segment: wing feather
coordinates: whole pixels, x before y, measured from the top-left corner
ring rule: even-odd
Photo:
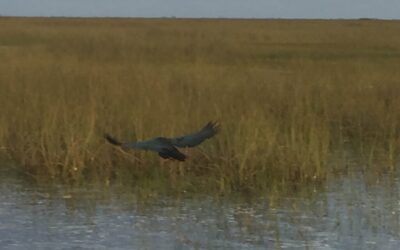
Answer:
[[[193,147],[198,145],[202,143],[203,141],[212,137],[218,132],[220,126],[218,123],[214,122],[208,122],[202,129],[197,132],[190,134],[174,138],[171,138],[170,141],[173,146],[180,147]]]

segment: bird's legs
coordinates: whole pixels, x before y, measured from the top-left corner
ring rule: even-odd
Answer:
[[[196,150],[204,157],[208,159],[206,160],[210,160],[210,157],[204,152],[199,148],[195,148],[195,150]]]
[[[143,163],[142,160],[133,154],[131,154],[127,152],[120,147],[117,147],[118,150],[122,153],[129,158],[131,158],[133,155],[134,160],[140,163],[141,164]]]

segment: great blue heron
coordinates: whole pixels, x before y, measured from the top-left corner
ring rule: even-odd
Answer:
[[[104,137],[108,142],[116,146],[118,146],[124,149],[132,149],[147,150],[157,152],[159,156],[165,159],[174,159],[180,161],[184,161],[187,157],[176,148],[192,147],[196,146],[200,144],[205,140],[212,137],[217,133],[219,128],[219,124],[215,122],[208,122],[202,129],[197,132],[190,134],[174,138],[157,137],[149,140],[133,142],[129,142],[123,143],[114,138],[108,134],[105,134]]]

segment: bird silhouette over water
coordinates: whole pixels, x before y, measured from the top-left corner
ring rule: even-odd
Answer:
[[[187,157],[176,148],[194,147],[200,144],[207,139],[211,138],[218,132],[220,125],[216,122],[208,122],[204,127],[197,132],[173,138],[159,137],[154,138],[149,140],[133,142],[121,142],[116,139],[108,134],[104,134],[104,137],[110,144],[121,147],[123,149],[128,149],[147,150],[157,152],[159,156],[165,159],[174,159],[180,161],[184,161]]]

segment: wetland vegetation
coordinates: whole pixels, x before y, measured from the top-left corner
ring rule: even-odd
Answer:
[[[224,193],[235,191],[279,190],[295,185],[325,183],[328,175],[356,168],[378,175],[383,172],[395,172],[399,150],[400,120],[400,23],[396,21],[362,20],[323,21],[281,20],[219,20],[115,19],[13,18],[1,17],[0,22],[0,106],[0,153],[4,160],[12,160],[20,172],[28,174],[40,182],[52,180],[70,183],[95,182],[99,183],[122,182],[159,192],[164,190],[196,192],[213,191]],[[220,133],[197,149],[191,150],[185,163],[161,162],[157,156],[146,152],[122,152],[111,147],[101,138],[105,131],[119,138],[144,139],[161,135],[175,136],[196,130],[210,120],[218,120],[221,125]],[[346,160],[349,154],[361,163],[348,165]]]

